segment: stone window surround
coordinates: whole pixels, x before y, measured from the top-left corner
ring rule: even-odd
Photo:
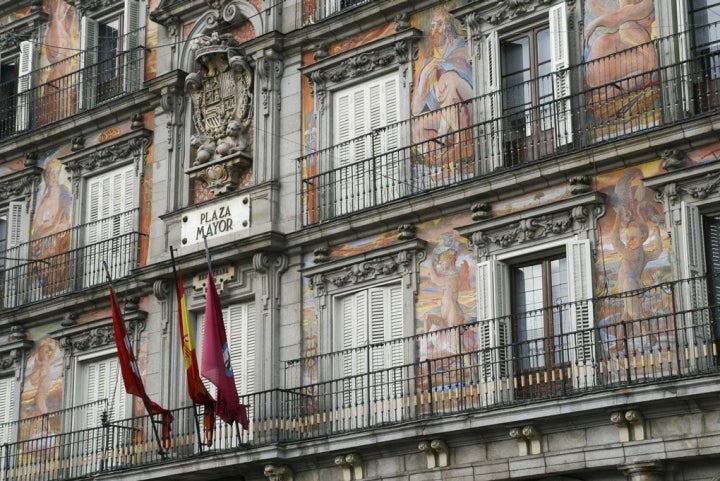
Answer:
[[[426,241],[419,239],[412,239],[356,255],[326,262],[304,270],[302,275],[309,279],[316,301],[317,323],[320,327],[319,353],[328,353],[332,351],[332,336],[330,330],[322,327],[332,322],[332,309],[334,297],[355,290],[393,281],[402,281],[403,305],[414,305],[414,300],[417,294],[419,282],[419,265],[426,257]],[[407,333],[415,332],[411,326],[414,322],[412,309],[404,309],[403,331]]]

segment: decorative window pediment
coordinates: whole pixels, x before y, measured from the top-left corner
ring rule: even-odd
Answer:
[[[688,169],[678,169],[642,180],[645,186],[654,190],[659,194],[665,196],[669,203],[674,205],[677,201],[684,200],[693,204],[713,203],[720,200],[720,161],[714,161]]]
[[[407,82],[412,74],[410,65],[417,55],[419,41],[423,32],[408,28],[397,33],[340,54],[326,57],[323,48],[316,55],[320,60],[302,69],[303,74],[308,77],[311,85],[311,91],[322,104],[328,90],[333,90],[359,77],[380,75],[400,66]]]
[[[72,153],[60,159],[66,167],[71,175],[73,184],[73,189],[76,193],[80,182],[83,177],[126,164],[132,161],[135,166],[135,172],[139,175],[142,170],[146,154],[152,138],[152,132],[145,129],[138,129],[109,141],[87,148],[82,148],[84,141],[80,139],[73,139],[73,144],[79,147]]]
[[[64,352],[66,361],[76,355],[101,350],[110,346],[114,343],[113,327],[111,318],[104,318],[80,324],[66,323],[63,328],[49,334],[52,338],[58,341]],[[137,341],[141,332],[145,329],[147,312],[137,309],[136,304],[127,303],[123,317],[129,337]]]
[[[604,214],[604,194],[596,192],[578,195],[570,198],[535,208],[496,217],[492,217],[458,229],[461,234],[470,238],[477,251],[479,257],[489,255],[507,249],[539,242],[544,242],[588,231],[594,228],[595,220]]]
[[[0,374],[10,374],[17,377],[19,367],[24,364],[27,352],[33,347],[34,342],[32,341],[22,339],[20,340],[14,340],[0,346]]]
[[[0,179],[0,206],[10,201],[24,198],[29,199],[37,184],[39,183],[41,175],[41,169],[35,167],[16,172]]]
[[[426,258],[426,241],[415,239],[368,252],[357,256],[348,257],[328,262],[306,270],[303,275],[309,279],[317,297],[325,297],[341,290],[360,286],[366,283],[383,281],[401,277],[406,280],[405,285],[415,291],[417,287],[417,277],[419,270],[419,264]]]
[[[6,58],[18,53],[21,40],[37,40],[37,36],[40,26],[47,23],[49,16],[42,10],[41,5],[36,6],[34,4],[29,14],[0,27],[0,58]],[[17,4],[13,3],[13,7],[17,8]]]

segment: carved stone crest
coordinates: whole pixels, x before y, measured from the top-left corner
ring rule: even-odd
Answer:
[[[193,118],[195,133],[189,141],[195,153],[194,165],[188,172],[192,178],[196,178],[207,184],[210,190],[216,195],[234,190],[240,176],[251,164],[251,156],[249,152],[249,128],[253,117],[252,72],[247,59],[242,55],[237,42],[231,34],[219,34],[215,32],[208,36],[202,36],[195,40],[193,48],[199,71],[187,75],[185,82],[186,89],[192,99],[194,107]]]

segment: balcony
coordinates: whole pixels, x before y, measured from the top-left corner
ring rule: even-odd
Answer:
[[[304,10],[304,18],[311,18],[315,21],[321,20],[335,15],[358,6],[370,3],[372,0],[317,0],[317,3],[312,11]],[[309,8],[303,4],[303,9]]]
[[[2,96],[0,103],[0,139],[6,139],[28,131],[52,124],[79,113],[87,111],[116,98],[139,90],[143,87],[145,50],[142,45],[131,50],[121,51],[100,61],[91,61],[98,56],[93,52],[82,52],[42,68],[33,71],[21,78],[0,84],[0,92]],[[144,39],[144,27],[125,36]],[[126,44],[125,38],[120,38],[121,44]]]
[[[129,275],[132,269],[138,267],[138,253],[142,234],[132,229],[137,225],[139,210],[135,209],[97,221],[77,226],[62,232],[38,239],[7,249],[3,274],[0,278],[1,308],[8,309],[80,291],[107,281],[103,263],[107,263],[112,279],[119,279]]]
[[[482,321],[365,347],[285,362],[285,380],[291,387],[244,395],[240,400],[249,407],[250,429],[241,434],[219,421],[212,435],[201,431],[201,408],[187,407],[173,410],[172,432],[163,436],[159,419],[144,416],[109,422],[98,405],[80,407],[4,425],[0,429],[6,443],[1,446],[0,480],[19,481],[41,479],[48,481],[108,473],[181,460],[207,458],[207,454],[231,453],[270,445],[301,442],[382,427],[386,428],[462,414],[471,416],[503,408],[603,394],[617,388],[629,389],[719,375],[716,331],[718,310],[707,302],[688,307],[686,299],[707,299],[707,279],[697,278],[654,286],[638,291],[552,306],[546,311],[525,312],[505,318]],[[521,317],[552,315],[562,317],[578,311],[594,313],[596,321],[592,328],[537,337],[523,341],[512,340],[497,346],[482,346],[485,327],[502,322],[513,324]],[[342,373],[339,367],[351,363],[360,367],[390,352],[402,352],[406,362],[369,372]],[[626,302],[637,302],[656,313],[644,319],[624,320],[621,315]],[[666,309],[653,309],[661,299]]]
[[[691,32],[684,32],[545,76],[514,84],[447,107],[379,128],[363,136],[307,154],[299,159],[299,207],[302,226],[311,226],[408,197],[422,194],[503,171],[582,151],[592,147],[628,138],[716,113],[720,105],[720,50],[696,52],[691,60],[678,59],[676,45],[688,45]],[[657,67],[651,70],[633,69],[636,73],[618,79],[613,72],[618,64],[633,66],[648,49],[655,53]],[[386,135],[399,140],[400,147],[386,152],[380,148]],[[583,89],[568,94],[560,85],[579,85],[582,79]],[[546,92],[537,99],[532,92]],[[597,79],[611,79],[601,84]]]

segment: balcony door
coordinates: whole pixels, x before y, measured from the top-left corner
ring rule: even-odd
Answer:
[[[697,111],[706,111],[720,105],[720,48],[720,1],[714,0],[693,0],[689,5],[689,14],[692,30],[692,58],[694,59],[696,72],[693,76],[695,80],[694,93]]]
[[[333,160],[331,181],[334,187],[328,190],[335,196],[331,203],[335,206],[334,214],[339,215],[378,205],[399,197],[401,188],[401,168],[396,150],[399,146],[399,81],[396,74],[386,76],[344,89],[334,94],[334,126],[336,151]]]
[[[137,247],[131,235],[135,229],[135,220],[134,209],[136,205],[135,197],[136,193],[135,169],[133,163],[103,174],[92,177],[87,180],[85,225],[84,234],[84,251],[79,254],[84,263],[84,287],[103,283],[106,279],[102,261],[107,263],[112,279],[124,278],[135,265]]]
[[[548,23],[519,33],[507,34],[491,33],[487,38],[485,48],[486,56],[485,75],[489,90],[485,109],[489,116],[490,126],[494,136],[491,155],[493,167],[517,165],[542,158],[552,153],[557,148],[572,142],[572,121],[570,99],[569,58],[567,46],[567,21],[565,4],[561,3],[549,9]]]
[[[517,398],[531,398],[557,394],[566,389],[567,377],[562,375],[562,371],[571,363],[570,340],[572,326],[568,306],[568,275],[567,260],[564,255],[511,267],[512,305],[515,327],[514,332],[515,358],[517,366]]]
[[[334,351],[340,353],[340,361],[335,367],[333,379],[342,380],[333,408],[338,414],[338,429],[363,427],[367,422],[378,423],[389,420],[397,414],[393,411],[385,411],[379,406],[390,406],[403,392],[401,367],[404,361],[403,344],[399,341],[403,336],[403,302],[402,287],[397,283],[365,289],[335,297],[335,320]]]

